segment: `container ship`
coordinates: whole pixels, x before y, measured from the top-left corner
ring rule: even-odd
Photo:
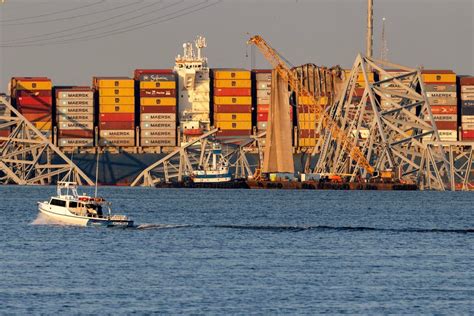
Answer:
[[[205,38],[199,36],[194,43],[183,43],[183,54],[176,55],[174,67],[169,69],[136,69],[132,76],[93,77],[91,86],[71,86],[57,85],[48,77],[12,77],[8,88],[13,106],[77,164],[89,177],[94,178],[97,153],[100,153],[99,164],[99,183],[106,185],[129,185],[141,171],[182,144],[193,140],[213,128],[219,128],[215,138],[224,143],[237,143],[266,130],[269,117],[272,73],[270,69],[209,68],[208,61],[202,52],[207,46]],[[441,141],[474,141],[474,77],[458,75],[450,70],[425,70],[421,73]],[[294,155],[295,172],[302,172],[311,162],[306,158],[316,145],[319,137],[315,124],[315,114],[307,111],[306,100],[290,94],[289,120],[293,131],[291,138]],[[317,67],[309,64],[293,69],[309,89],[319,86]],[[343,82],[350,71],[336,67],[330,71],[337,71],[340,81],[335,83],[335,90],[341,89]],[[259,153],[248,153],[249,164],[254,168],[259,165]],[[362,97],[364,80],[360,74],[358,88]],[[10,131],[2,128],[0,135],[7,136]],[[327,105],[331,104],[329,97],[320,99]],[[369,81],[382,79],[370,75]],[[393,74],[401,74],[402,71],[394,69]],[[360,130],[361,136],[369,132]]]

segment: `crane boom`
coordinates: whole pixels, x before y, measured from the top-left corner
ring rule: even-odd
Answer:
[[[331,135],[358,165],[369,173],[373,173],[374,169],[367,160],[359,148],[355,143],[351,135],[346,134],[344,130],[338,126],[336,121],[334,121],[324,109],[324,108],[316,99],[313,94],[311,94],[291,71],[291,70],[272,47],[259,35],[255,35],[246,43],[255,45],[260,50],[263,55],[272,66],[279,73],[282,78],[288,82],[291,88],[295,91],[297,95],[306,97],[312,110],[321,118],[322,127],[327,130],[329,130]]]

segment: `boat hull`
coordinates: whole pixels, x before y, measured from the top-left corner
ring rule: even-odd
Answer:
[[[46,216],[54,221],[63,223],[67,225],[85,227],[89,226],[110,227],[133,227],[133,221],[129,220],[116,220],[105,218],[92,218],[61,213],[58,213],[48,209],[47,208],[44,203],[40,203],[38,208],[40,213]]]

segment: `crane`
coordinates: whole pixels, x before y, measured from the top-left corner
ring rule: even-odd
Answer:
[[[358,165],[370,174],[374,174],[374,169],[370,164],[357,145],[355,144],[352,136],[345,133],[330,116],[324,109],[324,108],[308,90],[303,85],[296,76],[281,58],[277,52],[259,35],[255,35],[248,40],[247,44],[256,46],[271,65],[288,84],[298,96],[305,97],[308,101],[310,107],[321,119],[321,123],[323,128],[329,131],[334,140],[341,145],[341,146]]]

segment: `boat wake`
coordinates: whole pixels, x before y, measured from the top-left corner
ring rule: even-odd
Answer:
[[[134,227],[137,229],[143,230],[160,229],[164,229],[181,228],[190,227],[193,225],[184,225],[166,224],[141,224]]]
[[[399,233],[452,233],[463,234],[474,233],[474,228],[462,229],[450,229],[428,228],[383,228],[359,226],[331,226],[321,225],[317,226],[295,225],[215,225],[211,227],[220,228],[250,230],[272,231],[277,232],[296,232],[313,230],[322,231],[351,231],[355,232],[360,231],[388,232]]]
[[[30,225],[45,225],[64,226],[69,226],[69,225],[63,222],[52,219],[52,218],[41,213],[38,213],[36,219],[31,222]]]

